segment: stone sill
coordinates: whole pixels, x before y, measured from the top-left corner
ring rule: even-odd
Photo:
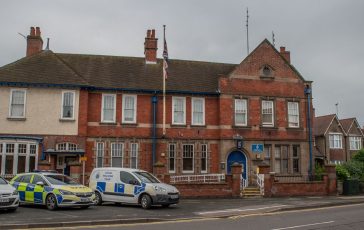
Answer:
[[[26,119],[24,116],[23,118],[21,117],[16,118],[18,117],[8,117],[7,120],[12,121],[26,121]]]
[[[77,120],[73,119],[60,118],[59,121],[62,122],[74,122]]]

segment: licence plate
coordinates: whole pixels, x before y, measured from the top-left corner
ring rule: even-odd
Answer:
[[[81,198],[81,202],[88,202],[91,201],[87,198]]]
[[[170,198],[173,199],[178,199],[178,195],[170,195]]]
[[[9,202],[9,199],[7,198],[5,199],[0,199],[0,203],[5,203]]]

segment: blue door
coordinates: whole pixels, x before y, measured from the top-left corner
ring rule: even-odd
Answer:
[[[227,159],[227,173],[230,174],[231,174],[231,167],[235,162],[241,164],[242,166],[242,177],[245,179],[247,179],[247,160],[245,154],[239,151],[234,151],[230,153]]]

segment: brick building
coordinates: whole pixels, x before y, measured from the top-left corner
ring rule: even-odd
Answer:
[[[279,51],[267,40],[262,41],[240,64],[230,64],[180,60],[169,60],[168,67],[169,75],[166,84],[166,135],[162,133],[163,110],[162,105],[162,59],[157,58],[157,40],[154,30],[148,30],[145,40],[145,57],[128,57],[55,53],[50,50],[43,50],[39,29],[32,29],[28,41],[27,57],[0,68],[0,96],[2,111],[10,111],[17,106],[23,108],[22,119],[14,119],[6,114],[0,114],[0,125],[7,124],[9,128],[0,130],[0,134],[4,140],[1,156],[19,153],[11,153],[6,149],[19,137],[31,137],[38,138],[37,147],[39,162],[62,171],[84,154],[87,158],[85,172],[89,173],[95,167],[117,166],[139,168],[153,172],[155,164],[164,166],[165,173],[178,174],[230,173],[232,163],[237,162],[243,165],[242,176],[250,181],[255,174],[257,165],[264,162],[270,165],[272,170],[279,174],[307,174],[309,165],[309,144],[307,118],[310,96],[306,94],[311,87],[311,82],[304,79],[290,63],[290,52],[283,47]],[[31,103],[23,97],[10,93],[18,89],[27,94],[34,93],[38,99]],[[6,168],[9,162],[3,158],[2,166]],[[18,126],[30,129],[17,128],[13,130],[12,126]],[[18,98],[14,104],[10,98]]]

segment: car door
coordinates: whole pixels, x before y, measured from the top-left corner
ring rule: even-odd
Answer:
[[[34,203],[37,204],[44,204],[45,198],[47,194],[45,191],[45,187],[49,185],[47,183],[42,177],[42,176],[35,174],[33,177],[31,184],[34,188]],[[42,182],[43,185],[39,185],[36,183],[41,182]]]
[[[120,182],[122,182],[117,185],[118,186],[120,187],[120,193],[121,198],[123,201],[121,202],[130,203],[137,203],[138,200],[136,196],[135,195],[135,187],[139,185],[139,183],[137,179],[130,173],[129,172],[121,171],[120,174]]]
[[[19,184],[18,188],[19,196],[21,201],[29,203],[33,203],[34,201],[34,186],[31,185],[31,180],[33,176],[33,174],[27,174],[23,176]]]

